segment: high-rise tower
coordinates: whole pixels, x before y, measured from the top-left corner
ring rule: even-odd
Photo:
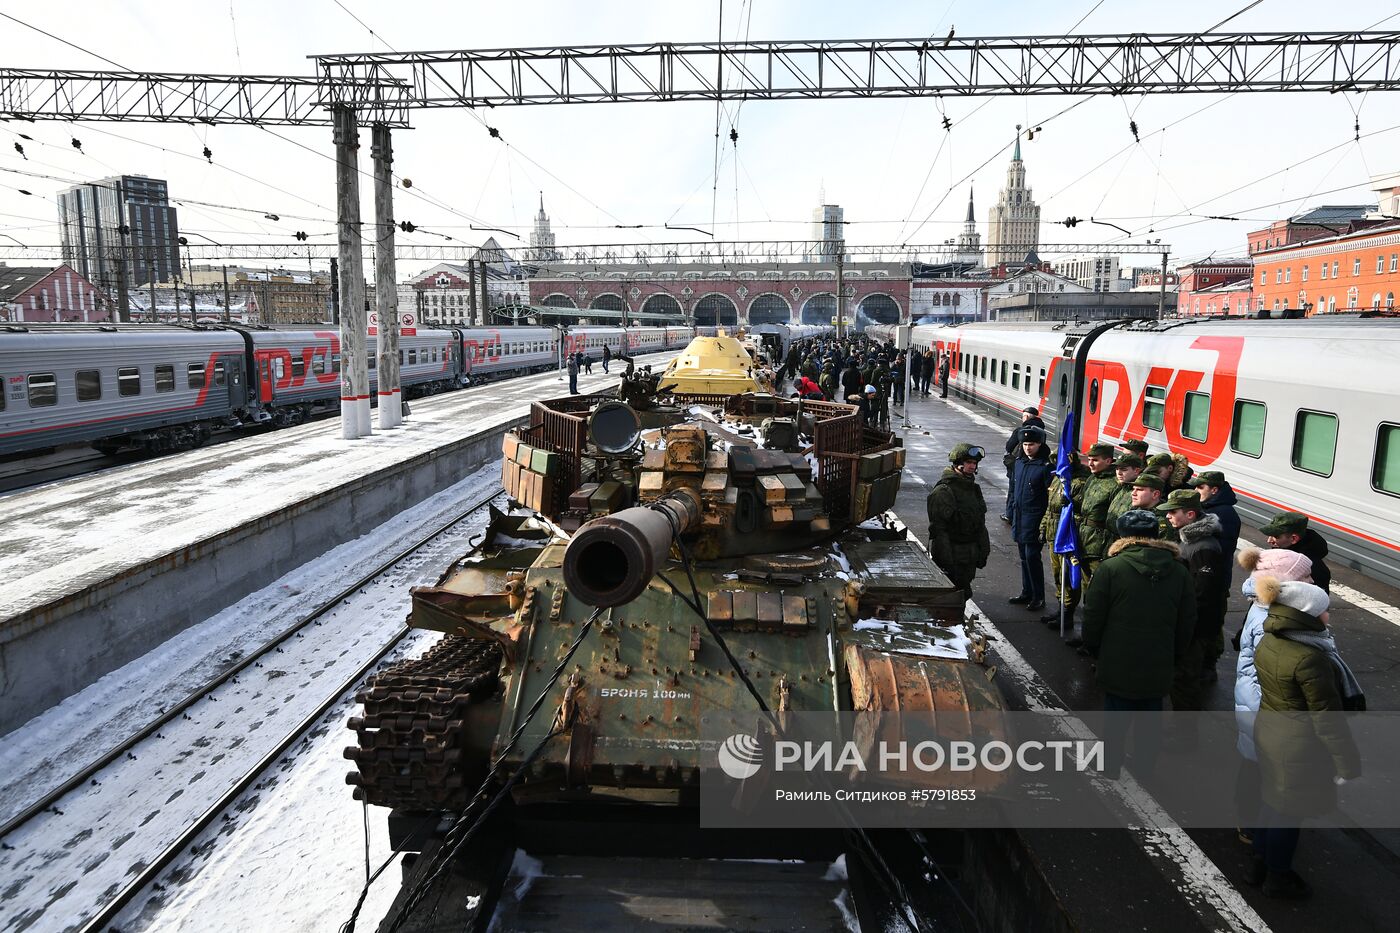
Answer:
[[[956,263],[966,263],[976,266],[981,266],[983,262],[983,253],[980,236],[976,228],[973,193],[970,188],[964,231],[958,236],[954,258]]]
[[[532,261],[543,262],[557,261],[562,257],[556,248],[555,236],[551,230],[549,218],[544,209],[541,191],[539,210],[535,218],[534,227],[530,235],[530,257]]]
[[[990,267],[1005,263],[1019,263],[1039,246],[1040,208],[1033,202],[1031,189],[1026,186],[1025,166],[1022,160],[1020,144],[1020,125],[1016,125],[1017,134],[1014,152],[1007,171],[1007,182],[990,212],[986,263]]]

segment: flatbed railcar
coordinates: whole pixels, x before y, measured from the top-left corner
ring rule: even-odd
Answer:
[[[1286,509],[1305,513],[1328,540],[1335,560],[1393,584],[1400,584],[1400,366],[1400,319],[1356,314],[1288,320],[1218,319],[1071,323],[973,323],[956,326],[924,325],[912,327],[912,346],[948,355],[951,395],[1016,419],[1026,406],[1038,407],[1052,437],[1058,436],[1066,410],[1076,411],[1077,444],[1081,450],[1099,440],[1146,439],[1150,450],[1184,454],[1196,470],[1222,470],[1239,497],[1241,513],[1259,523]],[[891,326],[867,328],[878,339],[894,339]]]
[[[90,444],[106,454],[129,448],[154,453],[191,448],[205,442],[214,431],[253,425],[286,426],[339,408],[341,353],[338,330],[334,326],[254,327],[230,324],[195,326],[140,324],[26,324],[0,327],[0,456],[17,457],[63,445]],[[562,352],[582,351],[596,361],[606,344],[615,357],[684,348],[693,335],[692,327],[506,327],[419,328],[415,334],[399,335],[400,381],[407,398],[561,366]],[[377,337],[367,338],[371,395],[378,392]]]

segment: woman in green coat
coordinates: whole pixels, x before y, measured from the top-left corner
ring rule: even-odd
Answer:
[[[1329,599],[1325,591],[1312,584],[1266,576],[1256,582],[1258,600],[1270,607],[1264,623],[1265,634],[1255,649],[1254,664],[1262,698],[1254,736],[1260,768],[1263,803],[1262,826],[1253,832],[1254,861],[1247,882],[1263,885],[1265,895],[1298,900],[1309,896],[1312,890],[1291,867],[1303,819],[1335,810],[1337,779],[1352,779],[1360,775],[1360,756],[1343,717],[1343,693],[1340,670],[1318,643],[1326,631]]]

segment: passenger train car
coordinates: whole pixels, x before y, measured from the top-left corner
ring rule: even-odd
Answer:
[[[0,327],[0,456],[16,456],[61,445],[87,443],[106,453],[135,448],[155,453],[199,446],[216,430],[256,424],[284,426],[339,407],[341,356],[338,331],[334,327],[297,329],[218,326],[31,324]],[[424,329],[399,337],[400,381],[406,397],[417,397],[494,379],[559,367],[562,351],[580,350],[597,360],[606,344],[615,357],[684,348],[693,336],[689,327],[523,327]],[[368,336],[370,391],[377,399],[377,340]]]
[[[1102,323],[987,323],[912,327],[912,346],[949,354],[951,391],[959,397],[1018,419],[1023,407],[1038,406],[1052,436],[1057,438],[1066,410],[1076,411],[1077,444],[1082,450],[1098,440],[1146,439],[1150,450],[1184,454],[1196,470],[1221,469],[1240,498],[1240,512],[1259,522],[1285,509],[1307,513],[1341,562],[1393,583],[1400,583],[1400,371],[1400,320],[1347,316],[1293,320],[1122,321]],[[876,325],[866,331],[878,339],[893,339],[893,327]]]
[[[755,325],[748,328],[749,333],[756,336],[769,350],[771,358],[776,362],[784,361],[793,343],[800,340],[825,334],[834,333],[834,327],[827,325],[814,325],[773,323]]]

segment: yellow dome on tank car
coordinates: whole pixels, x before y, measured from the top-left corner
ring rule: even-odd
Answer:
[[[679,356],[674,359],[664,372],[660,384],[661,389],[681,393],[726,395],[770,391],[756,380],[754,373],[755,360],[741,342],[720,329],[715,336],[696,337]]]

